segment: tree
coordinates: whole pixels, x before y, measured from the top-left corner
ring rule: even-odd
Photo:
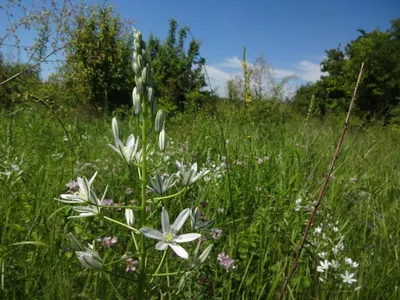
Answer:
[[[42,63],[47,61],[54,55],[62,52],[68,46],[67,37],[70,31],[70,20],[76,16],[81,14],[84,8],[82,2],[75,1],[75,4],[68,0],[55,0],[28,1],[23,1],[5,0],[0,5],[0,18],[9,21],[7,25],[0,30],[0,47],[6,47],[17,50],[19,57],[24,51],[27,58],[24,63],[18,60],[18,64],[23,68],[18,68],[18,72],[14,74],[9,74],[7,78],[3,78],[0,82],[0,86],[7,84],[22,74],[39,68]],[[34,37],[32,45],[20,45],[19,35],[24,31],[29,32],[30,36]]]
[[[274,84],[274,70],[271,64],[266,61],[262,52],[261,55],[255,59],[254,63],[250,67],[251,81],[252,93],[255,99],[264,99],[269,96],[273,88]]]
[[[238,75],[235,76],[235,77],[228,80],[227,83],[226,89],[227,89],[228,98],[230,102],[238,102],[243,101],[244,97],[243,98],[244,89],[244,85],[242,77]]]
[[[126,104],[131,103],[131,92],[134,85],[134,74],[131,66],[133,42],[129,27],[125,27],[112,5],[108,6],[93,6],[86,13],[76,17],[74,26],[72,30],[69,42],[69,46],[66,52],[66,61],[61,70],[62,75],[66,83],[67,88],[71,90],[82,103],[89,104],[94,107],[107,110],[121,104]]]
[[[355,112],[367,121],[383,120],[384,124],[394,120],[399,111],[400,99],[400,19],[391,21],[391,28],[383,32],[377,29],[369,32],[359,29],[361,35],[346,45],[344,49],[339,48],[326,50],[327,58],[321,62],[321,70],[328,73],[327,77],[322,75],[321,80],[312,85],[304,86],[297,91],[294,103],[295,107],[300,108],[307,103],[305,97],[311,98],[311,94],[315,95],[316,104],[322,111],[345,111],[353,91],[361,63],[365,63],[362,81],[358,89],[358,98]]]
[[[188,27],[183,27],[178,30],[178,24],[176,20],[171,19],[167,38],[163,43],[159,39],[151,35],[148,42],[148,49],[150,54],[155,90],[155,94],[163,105],[169,105],[172,109],[176,108],[183,111],[187,103],[191,93],[206,95],[210,94],[202,89],[206,86],[203,70],[205,63],[205,59],[199,54],[200,42],[192,39],[186,52],[185,47],[187,36],[190,31]]]
[[[25,93],[33,89],[37,89],[37,88],[41,83],[39,71],[37,68],[30,68],[29,71],[24,72],[13,80],[4,85],[0,89],[0,103],[1,107],[8,108],[12,108],[16,104],[22,102]],[[14,62],[6,61],[0,52],[0,81],[5,80],[13,75],[18,73],[25,69],[26,67],[30,67],[30,65]]]

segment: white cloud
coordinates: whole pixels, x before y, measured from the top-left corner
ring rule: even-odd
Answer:
[[[241,74],[238,72],[231,72],[223,71],[222,69],[215,66],[206,65],[207,74],[208,74],[210,81],[211,86],[213,90],[217,90],[217,93],[222,97],[226,95],[226,93],[225,89],[227,81],[233,77],[238,74]]]
[[[242,75],[242,63],[240,59],[236,56],[232,56],[227,58],[223,62],[213,65],[207,65],[206,67],[208,75],[209,76],[212,88],[217,91],[220,96],[226,96],[226,82],[232,78],[236,75]],[[280,79],[288,76],[295,75],[301,80],[313,82],[318,81],[323,74],[320,70],[320,65],[307,60],[302,60],[289,69],[282,69],[278,68],[274,69],[276,79]],[[291,86],[294,86],[295,82],[292,82]]]
[[[320,79],[320,76],[324,74],[324,73],[320,71],[320,65],[315,63],[313,63],[307,60],[302,60],[293,67],[293,69],[275,69],[276,76],[277,78],[281,78],[292,75],[296,75],[299,79],[301,79],[305,81],[309,81],[314,82]]]
[[[300,78],[305,80],[314,82],[320,79],[320,76],[324,74],[320,70],[320,65],[318,64],[313,63],[307,60],[303,60],[297,64],[296,69],[299,70],[298,73]]]
[[[222,63],[218,64],[218,67],[225,68],[237,69],[241,69],[242,67],[242,61],[236,56],[231,56],[233,57],[226,58]]]

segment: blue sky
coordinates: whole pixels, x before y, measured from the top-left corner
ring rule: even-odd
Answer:
[[[277,78],[296,73],[300,79],[295,84],[299,84],[309,81],[314,81],[320,77],[319,64],[325,54],[324,50],[337,47],[340,43],[344,45],[358,36],[357,29],[361,28],[368,31],[378,28],[384,30],[390,27],[390,20],[400,17],[400,0],[330,1],[289,1],[231,1],[205,0],[201,1],[163,0],[113,0],[106,3],[114,4],[122,17],[137,20],[136,26],[146,39],[151,32],[162,39],[166,37],[168,30],[168,19],[175,18],[181,26],[188,25],[196,39],[202,40],[201,55],[207,59],[207,67],[213,88],[219,87],[219,94],[225,94],[225,81],[235,74],[241,74],[240,61],[244,45],[246,45],[248,61],[252,61],[263,51],[265,59],[274,65]],[[0,35],[4,29],[0,19]]]

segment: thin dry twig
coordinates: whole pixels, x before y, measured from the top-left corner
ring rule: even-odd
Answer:
[[[307,223],[301,242],[299,246],[294,260],[286,278],[284,285],[279,295],[278,299],[281,300],[285,294],[288,284],[296,269],[303,249],[308,235],[312,226],[314,220],[319,206],[327,188],[332,173],[334,168],[334,165],[338,157],[342,144],[345,134],[348,128],[349,120],[352,108],[356,98],[356,95],[363,71],[364,64],[362,62],[357,81],[347,114],[343,130],[330,165],[328,173],[326,175],[325,179],[318,196],[317,202],[314,207],[312,211],[311,215]]]

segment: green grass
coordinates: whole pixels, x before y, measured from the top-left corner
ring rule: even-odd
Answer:
[[[224,162],[227,169],[221,168],[221,176],[200,181],[192,190],[172,200],[150,203],[149,226],[160,229],[161,204],[168,209],[172,221],[183,208],[199,206],[205,219],[214,220],[214,224],[201,232],[214,245],[211,254],[199,270],[188,277],[183,291],[176,296],[180,276],[156,277],[148,294],[157,299],[163,293],[175,299],[275,299],[280,290],[310,213],[304,208],[296,210],[295,199],[302,198],[301,206],[310,206],[317,196],[341,132],[342,121],[311,119],[306,123],[305,119],[271,105],[256,106],[249,110],[220,105],[215,116],[203,112],[179,115],[165,123],[170,142],[166,154],[169,158],[157,170],[161,172],[176,173],[175,160],[199,164],[213,170]],[[135,274],[125,272],[125,265],[119,258],[133,247],[129,233],[99,217],[79,220],[66,218],[74,213],[70,207],[54,200],[67,190],[65,184],[78,176],[91,177],[95,170],[99,172],[94,186],[99,195],[109,185],[107,196],[118,204],[140,198],[139,182],[132,180],[126,167],[106,144],[112,143],[111,118],[85,120],[63,119],[71,140],[65,140],[65,133],[56,119],[42,108],[28,106],[14,114],[1,111],[0,134],[0,173],[12,168],[11,163],[20,165],[21,173],[15,168],[9,176],[0,175],[0,299],[115,299],[114,286],[124,299],[131,299],[135,293]],[[397,127],[364,127],[352,121],[334,172],[313,228],[322,227],[326,237],[312,233],[286,295],[286,299],[399,299],[400,201],[400,135]],[[118,236],[118,243],[110,249],[99,248],[99,253],[107,263],[116,262],[108,267],[111,274],[84,270],[77,260],[67,236],[71,231],[85,244],[103,236]],[[332,260],[331,248],[338,240],[339,234],[344,235],[343,248],[338,255],[340,270],[329,269],[326,281],[319,281],[326,275],[316,271],[321,259],[317,254],[327,250]],[[338,275],[346,269],[354,271],[343,262],[347,256],[359,263],[355,277],[358,281],[350,286],[343,283]],[[235,260],[235,269],[227,272],[217,263],[217,254],[223,251]],[[125,137],[131,132],[138,133],[137,122],[132,117],[118,118]],[[150,255],[149,272],[154,273],[162,256],[161,252],[155,250],[151,241],[147,240]],[[182,259],[167,255],[169,271],[186,267]],[[102,211],[110,217],[124,221],[124,211]],[[214,242],[209,231],[213,228],[222,229],[222,236]],[[184,246],[191,256],[196,243]],[[134,190],[131,195],[124,194],[127,188]],[[337,221],[339,232],[331,230]]]

